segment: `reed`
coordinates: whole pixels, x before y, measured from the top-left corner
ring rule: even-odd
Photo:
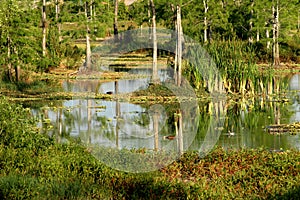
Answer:
[[[275,80],[274,70],[271,66],[264,69],[262,69],[255,63],[259,61],[256,57],[255,47],[246,42],[235,40],[231,41],[219,41],[213,42],[205,46],[206,52],[202,50],[190,48],[187,56],[191,58],[184,69],[184,74],[190,82],[193,87],[198,91],[208,91],[212,92],[221,88],[220,83],[221,82],[228,94],[247,96],[251,96],[261,94],[269,95],[275,93],[279,93],[282,86],[280,84],[277,80],[278,76]],[[215,66],[220,73],[220,77],[216,77],[217,73],[212,66]],[[219,83],[218,87],[217,81]]]

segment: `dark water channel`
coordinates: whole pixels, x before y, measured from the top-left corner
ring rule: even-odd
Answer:
[[[264,101],[261,97],[250,99],[241,99],[237,101],[215,103],[199,102],[184,105],[172,104],[160,104],[149,106],[133,104],[117,100],[113,101],[85,98],[61,101],[41,102],[42,106],[38,108],[32,108],[32,112],[39,120],[39,126],[44,133],[56,138],[57,142],[67,142],[73,138],[79,139],[85,144],[95,144],[105,147],[136,149],[142,148],[151,149],[165,149],[173,151],[197,150],[217,145],[227,148],[258,148],[263,147],[275,150],[300,149],[300,140],[298,134],[292,135],[288,133],[280,134],[269,134],[266,128],[272,124],[286,124],[300,121],[300,106],[299,101],[300,75],[294,75],[289,81],[290,94],[287,101],[275,101],[270,98]],[[75,92],[89,90],[96,91],[100,93],[115,92],[116,82],[100,83],[96,80],[82,80],[70,82],[66,81],[63,86],[64,90]],[[131,80],[121,80],[117,81],[118,93],[128,93],[142,88],[146,88],[149,78]],[[168,72],[161,70],[160,75],[161,79],[168,77]],[[214,109],[223,114],[216,117],[221,121],[216,120]]]

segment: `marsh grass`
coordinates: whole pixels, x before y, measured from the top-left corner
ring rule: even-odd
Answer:
[[[192,50],[190,53],[193,57],[197,58],[195,66],[188,62],[187,61],[186,66],[184,69],[184,73],[187,78],[195,89],[200,92],[210,91],[210,93],[215,86],[214,85],[210,86],[209,81],[215,84],[214,82],[222,82],[225,89],[228,94],[247,96],[251,96],[260,94],[264,92],[268,94],[278,93],[281,88],[279,77],[275,75],[276,70],[271,65],[264,68],[259,67],[256,63],[260,61],[256,56],[256,47],[246,42],[232,40],[234,41],[221,41],[213,42],[204,46],[212,60],[209,60],[206,54],[200,53],[196,50]],[[221,81],[215,76],[216,72],[212,71],[210,66],[215,65],[221,75]]]

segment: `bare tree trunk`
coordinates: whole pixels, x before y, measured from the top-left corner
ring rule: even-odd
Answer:
[[[148,0],[148,13],[147,11],[148,17],[148,25],[150,28],[151,24],[151,12],[152,8],[151,10],[151,4],[150,0]]]
[[[90,41],[89,32],[89,28],[87,24],[86,42],[86,69],[89,70],[91,69],[91,52]]]
[[[85,5],[85,14],[87,23],[86,26],[86,67],[85,65],[86,70],[90,70],[91,68],[91,53],[90,40],[89,33],[90,35],[89,20],[90,22],[87,11],[88,4],[87,6],[88,2],[86,2]]]
[[[259,42],[260,40],[260,29],[257,25],[256,36],[256,41]],[[256,20],[258,21],[260,16],[259,15],[258,13],[256,16],[257,19]]]
[[[204,43],[208,42],[207,41],[207,33],[208,29],[207,16],[208,8],[209,8],[207,3],[209,2],[207,0],[203,0],[204,8]]]
[[[267,44],[267,49],[271,48],[270,47],[270,43],[269,39],[270,37],[269,30],[270,29],[266,28],[266,32]]]
[[[11,55],[11,40],[9,35],[8,34],[7,41],[7,49],[8,47],[7,54],[7,59],[8,75],[9,81],[12,81],[12,70]]]
[[[43,0],[42,11],[42,53],[44,57],[46,54],[46,25],[47,27],[46,22],[46,0]]]
[[[181,17],[181,7],[179,6],[177,6],[177,49],[177,60],[178,64],[177,81],[177,86],[180,86],[181,84],[181,77],[182,59],[182,40],[183,34],[182,34]]]
[[[115,0],[114,11],[114,22],[113,27],[114,25],[113,29],[114,27],[114,35],[115,41],[118,41],[118,0]]]
[[[61,23],[59,22],[60,8],[60,4],[59,0],[55,0],[56,12],[56,14],[55,19],[57,24],[58,34],[59,42],[63,41],[62,40],[61,35]]]
[[[279,124],[277,125],[281,124],[281,119],[280,121],[281,117],[280,107],[278,103],[274,102],[274,108],[275,120],[275,124]]]
[[[156,25],[156,17],[155,6],[153,0],[150,0],[151,7],[152,11],[152,30],[153,48],[153,69],[152,78],[152,82],[156,84],[159,82],[158,74],[157,61],[157,42]]]
[[[94,3],[93,10],[93,18],[97,17],[96,16],[96,5]]]
[[[298,10],[298,34],[300,31],[300,10]]]
[[[273,18],[273,64],[274,66],[278,66],[280,64],[279,53],[279,45],[278,41],[279,33],[279,15],[278,0],[277,0],[276,11],[274,5],[272,6]]]
[[[18,56],[18,52],[16,48],[14,48],[14,54],[15,52],[17,59],[17,63],[16,61],[14,69],[15,71],[15,81],[18,82],[20,81],[21,72],[19,64]]]
[[[177,74],[178,56],[177,58],[178,52],[178,42],[177,38],[178,33],[177,18],[177,7],[175,11],[175,7],[174,4],[171,4],[171,9],[174,14],[173,17],[174,24],[175,30],[176,43],[175,50],[174,66],[174,75],[173,75],[175,83],[177,83]]]
[[[253,11],[254,1],[252,0],[251,5],[250,17],[249,28],[249,36],[250,34],[249,38],[249,42],[252,43],[253,43],[252,28],[253,30]]]
[[[21,66],[17,65],[15,67],[15,78],[16,82],[19,82],[20,80],[21,72],[20,67]]]
[[[279,1],[277,0],[276,13],[277,13],[276,22],[275,20],[276,24],[276,45],[275,60],[275,64],[278,65],[280,64],[279,46],[279,25],[280,27],[279,22]]]
[[[90,19],[93,20],[93,0],[90,0]]]
[[[276,58],[275,60],[276,54],[276,48],[275,50],[276,46],[275,44],[276,42],[276,18],[275,20],[276,16],[275,9],[274,5],[272,5],[273,21],[273,42],[272,46],[273,44],[273,50],[272,48],[273,52],[273,65],[277,65],[275,63]]]

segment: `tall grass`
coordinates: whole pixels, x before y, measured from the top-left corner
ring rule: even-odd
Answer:
[[[208,88],[210,92],[213,88],[221,88],[217,85],[216,81],[223,84],[224,87],[229,94],[236,94],[244,96],[247,95],[255,95],[260,93],[267,92],[268,94],[273,93],[274,87],[274,75],[272,67],[267,70],[261,70],[256,63],[258,62],[255,51],[255,47],[246,42],[233,40],[235,41],[221,41],[213,42],[204,47],[208,53],[198,53],[202,51],[193,49],[188,53],[197,59],[196,60],[188,63],[188,67],[185,67],[184,73],[195,88],[199,90]],[[214,65],[218,71],[212,70],[213,66]],[[215,77],[219,72],[221,77]],[[208,85],[212,83],[212,87]]]

